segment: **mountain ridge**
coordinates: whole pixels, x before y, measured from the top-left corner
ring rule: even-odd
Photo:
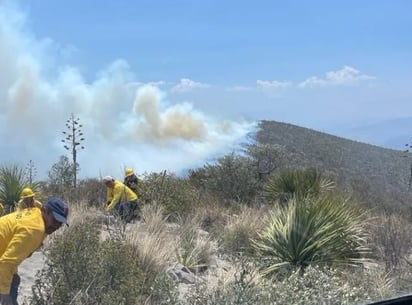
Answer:
[[[276,144],[284,146],[289,155],[285,167],[292,168],[315,167],[332,176],[341,190],[347,193],[353,194],[354,198],[367,206],[388,209],[395,209],[410,210],[409,203],[412,198],[409,188],[409,180],[411,172],[411,158],[402,151],[366,143],[287,123],[263,120],[259,124],[259,129],[256,136],[258,142],[264,144]]]

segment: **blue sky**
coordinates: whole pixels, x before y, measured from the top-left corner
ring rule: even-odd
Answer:
[[[412,44],[410,37],[412,3],[408,1],[207,1],[90,1],[70,1],[63,4],[57,1],[33,0],[26,7],[30,16],[30,28],[41,37],[50,37],[63,45],[71,45],[78,50],[71,59],[90,75],[118,58],[126,59],[138,76],[147,81],[162,79],[169,81],[175,81],[183,76],[225,86],[253,83],[257,79],[285,79],[297,82],[311,75],[317,75],[349,65],[366,73],[398,79],[408,75],[411,65],[410,51]]]
[[[60,152],[58,142],[50,126],[55,126],[72,112],[84,119],[85,125],[94,135],[88,145],[100,152],[99,157],[84,168],[85,175],[117,173],[122,166],[134,165],[142,171],[166,169],[177,170],[201,164],[206,160],[230,151],[253,127],[256,121],[263,119],[287,122],[379,145],[385,142],[372,132],[374,124],[412,117],[412,40],[410,36],[412,1],[201,1],[197,0],[159,1],[69,1],[35,0],[15,2],[0,0],[0,29],[7,34],[0,35],[0,70],[5,72],[0,79],[0,96],[6,101],[0,109],[0,123],[4,136],[8,136],[10,118],[24,106],[26,126],[19,131],[23,136],[36,117],[44,117],[32,136],[34,145],[49,147],[55,161]],[[8,149],[18,151],[13,161],[30,158],[39,159],[44,172],[52,161],[43,161],[40,147],[33,155],[21,149],[22,143],[13,139]],[[180,152],[174,159],[160,153],[176,152],[178,146]],[[199,133],[188,135],[188,126]],[[138,149],[136,158],[127,157]],[[399,130],[399,134],[407,135],[405,130]],[[194,156],[187,161],[187,154]]]

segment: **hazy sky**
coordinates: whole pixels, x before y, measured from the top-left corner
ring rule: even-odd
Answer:
[[[32,159],[42,178],[64,152],[61,140],[66,120],[72,112],[81,119],[86,139],[85,150],[79,153],[80,177],[95,177],[108,174],[121,178],[123,167],[132,166],[137,172],[166,170],[177,171],[204,164],[205,161],[232,151],[254,127],[257,120],[265,119],[287,122],[331,133],[339,131],[344,136],[345,129],[381,121],[412,116],[412,76],[411,1],[315,1],[222,1],[178,0],[63,1],[48,0],[12,1],[0,0],[0,135],[2,140],[0,155],[1,162],[24,165]]]

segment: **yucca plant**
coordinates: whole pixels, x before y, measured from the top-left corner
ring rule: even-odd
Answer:
[[[6,166],[5,165],[0,167],[0,202],[3,203],[5,209],[4,213],[9,213],[13,211],[16,203],[20,198],[21,192],[28,182],[25,176],[24,169],[16,165],[12,165]]]
[[[284,204],[293,197],[295,197],[299,200],[309,196],[315,197],[334,188],[334,184],[332,180],[326,177],[321,173],[315,169],[296,170],[288,170],[283,172],[277,177],[275,177],[268,181],[264,188],[264,194],[267,200],[272,201],[277,201]]]
[[[302,269],[313,264],[319,265],[346,264],[354,264],[365,261],[365,256],[368,252],[366,246],[366,231],[364,227],[364,213],[347,201],[335,196],[308,198],[302,200],[292,199],[286,207],[278,207],[273,214],[271,222],[267,229],[260,233],[258,238],[251,242],[261,256],[263,264],[263,274],[272,275],[285,268],[297,267]]]

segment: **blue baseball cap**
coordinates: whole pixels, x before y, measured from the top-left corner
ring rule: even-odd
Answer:
[[[67,205],[64,201],[59,198],[55,197],[52,197],[54,198],[50,198],[45,204],[45,207],[52,212],[54,219],[59,222],[62,223],[68,224],[67,220],[69,209]]]

